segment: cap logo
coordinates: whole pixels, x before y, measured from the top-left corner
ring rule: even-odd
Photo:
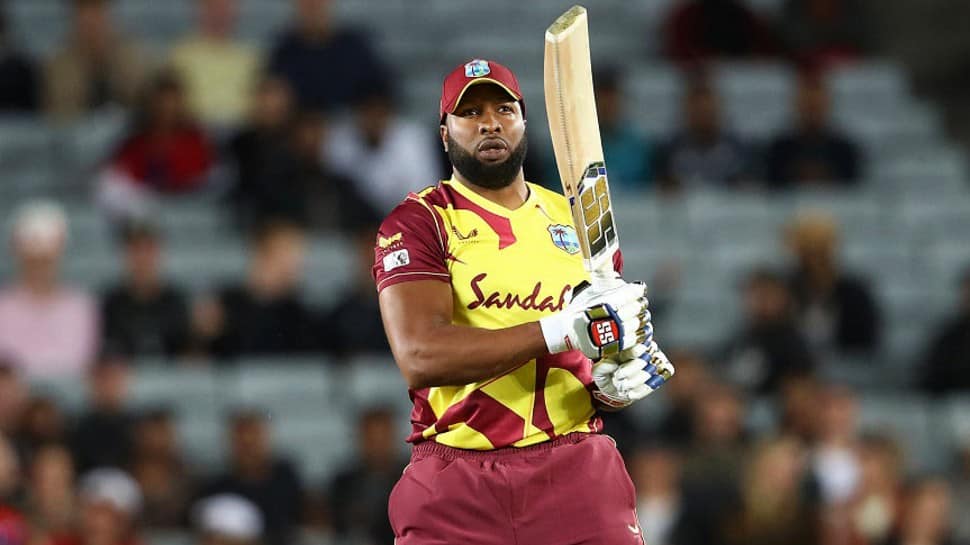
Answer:
[[[469,78],[476,78],[485,76],[490,74],[490,68],[488,62],[484,60],[477,59],[467,63],[464,67],[465,71],[465,76]]]

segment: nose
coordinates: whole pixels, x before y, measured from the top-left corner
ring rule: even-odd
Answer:
[[[479,129],[481,135],[499,133],[503,132],[497,116],[492,111],[486,111],[480,116]]]

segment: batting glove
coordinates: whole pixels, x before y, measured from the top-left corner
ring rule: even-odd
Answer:
[[[643,328],[650,323],[650,314],[647,309],[646,286],[642,283],[626,283],[617,277],[608,282],[597,282],[593,288],[584,282],[576,289],[569,304],[563,311],[541,319],[540,324],[549,353],[557,353],[572,350],[579,350],[594,361],[616,354],[645,340],[647,333]]]
[[[650,341],[646,344],[639,344],[613,357],[607,357],[594,364],[592,368],[592,376],[596,386],[593,392],[594,398],[604,405],[616,409],[622,409],[639,400],[644,398],[664,385],[675,373],[674,367],[667,357],[657,346],[655,342]]]

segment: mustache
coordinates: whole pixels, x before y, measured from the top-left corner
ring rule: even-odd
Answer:
[[[479,142],[476,147],[480,151],[491,146],[505,146],[511,149],[509,157],[499,163],[486,163],[478,160],[473,151],[465,148],[448,135],[448,153],[449,160],[453,167],[469,181],[481,187],[489,189],[498,189],[508,186],[520,172],[527,150],[527,137],[524,133],[521,140],[514,148],[503,138],[495,136],[488,137]]]

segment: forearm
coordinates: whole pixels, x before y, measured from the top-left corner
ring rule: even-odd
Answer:
[[[502,375],[548,352],[539,324],[532,322],[508,328],[493,330],[448,324],[441,324],[396,345],[392,344],[394,355],[405,377],[412,388],[468,384]]]

